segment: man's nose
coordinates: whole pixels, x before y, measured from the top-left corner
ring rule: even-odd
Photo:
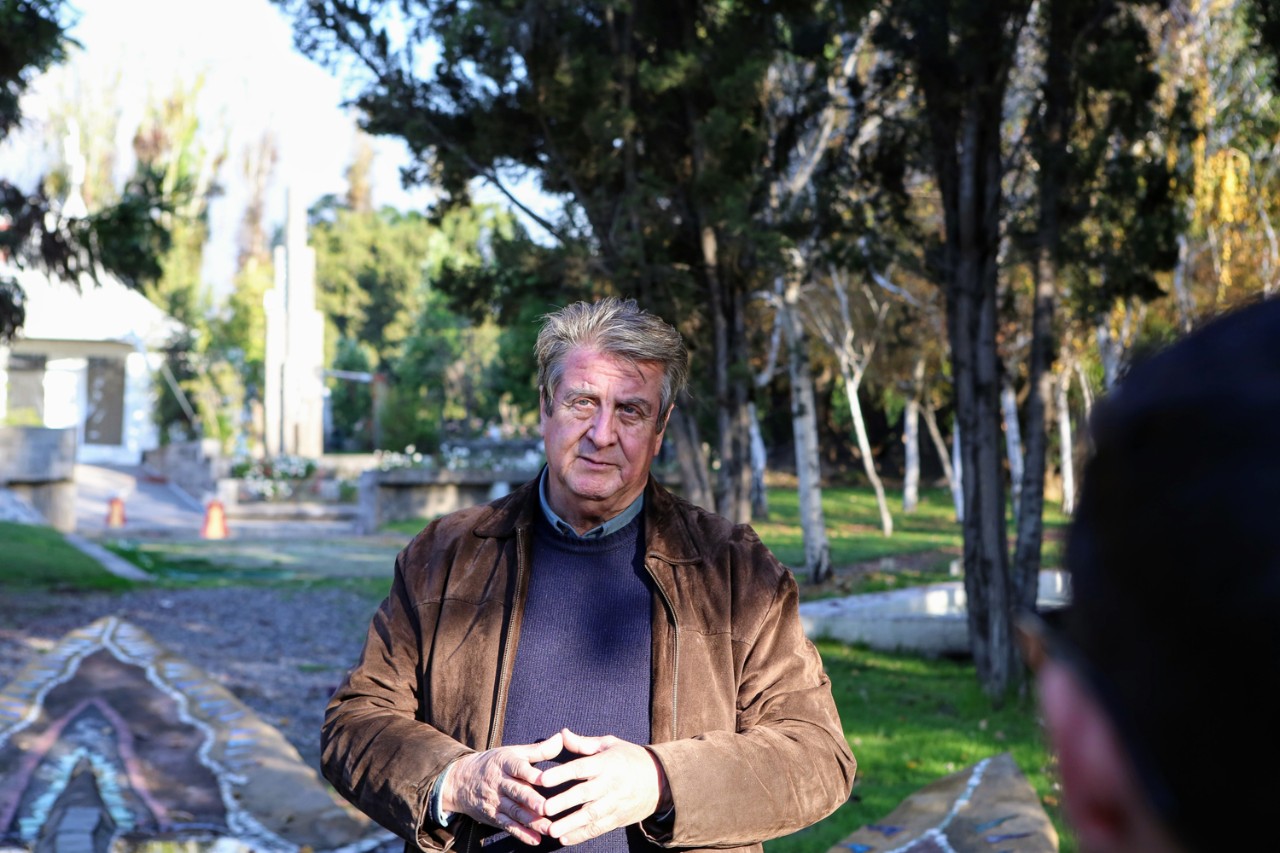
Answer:
[[[615,442],[617,437],[616,420],[614,413],[605,407],[600,407],[592,421],[588,436],[596,446],[606,446]]]

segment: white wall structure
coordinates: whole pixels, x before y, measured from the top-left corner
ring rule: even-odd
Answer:
[[[157,391],[153,380],[163,361],[162,348],[182,327],[137,291],[104,274],[98,284],[87,278],[78,285],[51,278],[42,272],[0,265],[0,273],[16,278],[25,293],[26,321],[16,340],[0,347],[0,420],[19,425],[76,429],[79,462],[133,465],[141,462],[142,453],[158,446],[159,438],[153,415]]]
[[[274,249],[275,287],[264,296],[267,332],[265,355],[265,445],[268,456],[286,454],[315,458],[322,455],[324,427],[323,342],[324,327],[322,314],[315,308],[315,252],[307,243],[305,211],[299,199],[291,191],[288,195],[285,242]]]

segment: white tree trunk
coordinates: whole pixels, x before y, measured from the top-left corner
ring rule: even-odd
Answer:
[[[1111,332],[1108,320],[1104,317],[1096,324],[1096,337],[1098,353],[1103,369],[1103,389],[1109,392],[1113,387],[1118,376],[1120,356],[1119,347]]]
[[[1091,415],[1094,399],[1092,390],[1090,386],[1086,372],[1082,363],[1076,360],[1075,367],[1075,371],[1080,384],[1084,405],[1084,414],[1086,421]]]
[[[962,457],[961,428],[957,418],[952,431],[952,466],[955,474],[952,480],[952,493],[955,510],[956,522],[964,523],[964,504],[963,481],[964,474]]]
[[[1002,383],[1000,401],[1005,430],[1006,451],[1011,479],[1011,496],[1015,529],[1017,525],[1021,499],[1021,489],[1024,470],[1024,460],[1018,415],[1016,392],[1008,381]]]
[[[918,505],[918,492],[920,473],[919,424],[920,404],[918,398],[913,397],[907,401],[904,416],[903,438],[904,446],[904,459],[903,510],[908,513],[915,511]]]
[[[1065,365],[1058,375],[1056,386],[1056,403],[1061,453],[1062,507],[1063,512],[1069,515],[1074,512],[1075,496],[1074,455],[1073,435],[1068,395],[1071,379],[1071,369]]]
[[[926,426],[940,463],[944,471],[944,475],[949,489],[955,490],[955,477],[951,461],[951,454],[937,424],[936,413],[927,400],[922,405],[922,413]]]
[[[789,379],[798,484],[798,498],[806,571],[814,583],[823,581],[833,573],[822,505],[821,475],[814,389],[809,363],[807,336],[796,306],[800,296],[799,284],[793,281],[786,286],[779,310],[779,317],[787,334]]]
[[[767,454],[759,425],[758,411],[755,405],[752,401],[748,406],[749,413],[750,435],[751,495],[752,517],[757,520],[768,519],[768,503],[765,480]]]
[[[888,507],[883,485],[876,470],[858,395],[861,376],[851,373],[847,368],[842,371],[859,449],[862,456],[865,471],[874,489],[881,519],[882,532],[887,537],[893,534],[893,522]]]
[[[923,393],[925,358],[922,354],[917,356],[912,375],[911,394],[906,404],[904,415],[903,441],[904,445],[904,463],[903,508],[904,512],[914,512],[918,505],[918,492],[920,471],[919,427],[920,403]]]

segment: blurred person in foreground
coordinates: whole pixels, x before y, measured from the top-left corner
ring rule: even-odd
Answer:
[[[1025,617],[1020,624],[1024,654],[1035,671],[1047,738],[1058,757],[1066,816],[1086,851],[1214,851],[1271,848],[1269,822],[1280,799],[1280,733],[1274,693],[1280,681],[1280,302],[1270,300],[1219,318],[1133,368],[1096,411],[1092,422],[1093,452],[1085,470],[1081,500],[1068,536],[1066,562],[1071,577],[1072,603],[1057,613]]]
[[[819,656],[799,625],[796,582],[747,525],[736,525],[673,496],[649,475],[676,399],[687,381],[688,354],[679,332],[628,299],[573,304],[546,316],[536,343],[541,423],[547,463],[538,477],[499,500],[432,521],[398,556],[391,591],[373,618],[361,658],[327,708],[322,735],[322,770],[338,791],[376,821],[406,839],[408,849],[519,850],[577,844],[590,851],[644,851],[663,847],[760,849],[762,841],[800,829],[832,813],[850,794],[855,767]]]

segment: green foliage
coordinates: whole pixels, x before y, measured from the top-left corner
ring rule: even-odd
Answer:
[[[442,424],[423,397],[422,387],[407,384],[391,386],[387,391],[378,409],[381,437],[380,444],[385,448],[421,448],[427,452],[431,452],[440,445]]]
[[[376,349],[379,367],[391,363],[409,330],[421,298],[432,230],[430,222],[418,213],[401,213],[390,208],[361,212],[333,206],[313,208],[309,240],[316,252],[317,307],[331,320],[339,336],[361,341]]]
[[[266,324],[264,297],[274,284],[273,270],[270,264],[250,255],[236,276],[233,290],[227,301],[225,318],[216,328],[214,335],[223,345],[227,358],[240,371],[247,396],[261,396],[265,387],[265,352]]]
[[[66,542],[62,534],[49,527],[0,521],[0,539],[4,544],[0,564],[0,596],[25,590],[122,590],[130,588],[134,583],[107,572],[94,560]]]
[[[339,449],[350,451],[361,450],[372,450],[373,408],[372,391],[370,383],[339,377],[331,377],[328,381],[330,392],[330,405],[335,443]],[[335,371],[345,371],[353,373],[371,373],[373,369],[371,348],[353,339],[344,337],[337,340],[332,366]]]
[[[51,66],[65,61],[69,47],[78,45],[64,33],[69,23],[64,19],[71,5],[60,0],[0,0],[0,139],[6,137],[21,121],[20,100],[36,76]]]
[[[474,284],[495,269],[495,247],[523,243],[511,214],[492,206],[457,207],[436,218],[388,210],[349,210],[330,198],[313,210],[312,241],[317,250],[317,280],[320,306],[337,337],[332,359],[335,369],[385,373],[390,383],[378,407],[379,445],[397,449],[411,444],[432,451],[446,430],[474,434],[483,423],[500,420],[503,376],[492,368],[502,346],[489,309],[479,304]],[[343,444],[365,448],[372,437],[368,388],[333,379],[335,428]],[[457,288],[457,295],[446,296],[447,287]]]

